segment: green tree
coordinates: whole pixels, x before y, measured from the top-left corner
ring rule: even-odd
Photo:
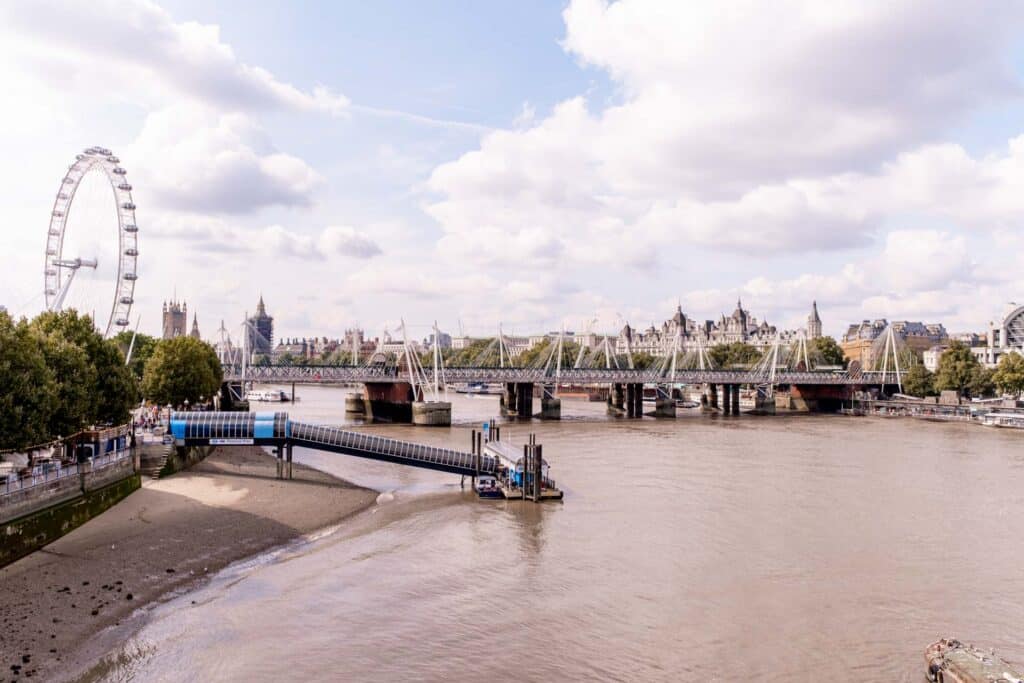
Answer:
[[[84,349],[55,333],[45,334],[37,330],[41,351],[56,383],[57,408],[49,419],[48,432],[50,436],[66,436],[77,432],[91,422],[96,421],[98,403],[96,399],[97,371]]]
[[[708,353],[715,366],[719,368],[729,368],[735,366],[741,366],[748,367],[756,363],[763,356],[758,349],[748,344],[741,342],[734,342],[727,344],[720,344],[711,348]]]
[[[651,354],[647,352],[638,352],[633,354],[633,365],[634,369],[642,370],[651,368],[655,363],[657,359]],[[621,363],[622,367],[627,367],[628,360],[627,363]]]
[[[935,394],[934,381],[934,375],[921,364],[915,364],[902,376],[903,391],[912,396],[923,397]]]
[[[39,334],[23,320],[16,324],[6,312],[0,312],[0,449],[22,448],[48,440],[51,436],[50,424],[59,404],[57,384],[51,369],[47,367],[46,360],[42,347],[44,343]]]
[[[992,378],[996,386],[1004,393],[1019,397],[1024,390],[1024,355],[1014,352],[1010,352],[1002,355]]]
[[[974,389],[984,388],[984,370],[969,348],[961,342],[955,340],[942,355],[935,376],[935,389],[939,391],[950,390],[956,391],[961,394],[976,395],[971,390],[973,384]]]
[[[995,371],[991,369],[979,366],[971,373],[971,377],[967,387],[968,394],[972,397],[985,397],[994,396],[996,389],[994,378]]]
[[[847,362],[844,352],[835,339],[829,336],[823,336],[812,339],[808,345],[809,354],[822,365],[830,365],[846,367]]]
[[[60,339],[81,349],[84,353],[92,370],[83,377],[66,376],[67,367],[58,381],[77,383],[90,383],[89,392],[92,399],[91,404],[85,412],[85,423],[118,423],[127,421],[131,407],[138,401],[138,388],[130,370],[126,367],[124,357],[113,340],[106,340],[96,331],[91,317],[79,315],[74,309],[58,312],[43,312],[32,321],[31,326],[43,336],[51,340]],[[60,393],[71,398],[77,394],[77,390],[69,387]],[[60,407],[74,414],[80,411],[73,405]],[[61,361],[62,365],[72,361]]]
[[[141,382],[145,364],[151,356],[156,346],[158,340],[152,336],[141,333],[135,334],[134,347],[132,343],[133,332],[125,330],[112,337],[119,349],[126,358],[130,348],[132,353],[131,358],[128,362],[128,366],[137,380]]]
[[[448,366],[453,367],[468,367],[474,364],[477,360],[494,340],[493,338],[474,339],[470,344],[463,348],[453,352],[447,359]]]
[[[181,406],[187,400],[194,405],[202,398],[209,398],[219,391],[223,379],[221,365],[215,351],[209,344],[190,337],[177,337],[173,339],[159,341],[145,368],[142,385],[143,394],[148,399],[160,405]]]
[[[553,351],[553,346],[557,346],[557,339],[547,338],[519,355],[516,364],[521,367],[536,367],[545,364]],[[574,342],[563,340],[562,345],[562,368],[569,368],[573,367],[580,346]],[[552,368],[557,363],[557,359],[551,359]]]

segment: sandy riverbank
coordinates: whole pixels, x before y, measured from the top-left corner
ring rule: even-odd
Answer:
[[[257,447],[222,448],[190,470],[159,481],[146,480],[143,487],[117,506],[39,551],[0,570],[0,680],[51,679],[77,670],[108,651],[100,632],[111,633],[109,627],[123,625],[135,611],[173,591],[180,590],[230,564],[321,529],[372,505],[378,494],[296,463],[292,482],[275,479],[275,460]]]

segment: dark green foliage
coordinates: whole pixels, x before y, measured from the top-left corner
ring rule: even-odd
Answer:
[[[962,395],[978,397],[992,393],[994,386],[991,371],[987,371],[978,361],[967,346],[958,341],[954,341],[942,355],[935,376],[935,389],[939,391],[948,390],[956,391]]]
[[[757,348],[742,342],[735,342],[727,344],[720,344],[711,348],[708,353],[716,368],[730,368],[739,366],[747,368],[755,364],[761,358],[762,354]]]
[[[60,431],[65,434],[90,424],[118,423],[127,421],[131,407],[137,403],[138,393],[136,383],[115,340],[105,340],[96,330],[90,317],[79,315],[74,309],[58,312],[44,312],[32,321],[31,326],[45,339],[50,352],[49,359],[59,385],[65,385],[59,392],[73,402],[80,393],[79,388],[67,384],[86,385],[89,399],[87,406],[71,403],[60,408],[69,415],[59,420],[69,425]],[[72,356],[65,355],[59,358],[62,341],[80,349],[85,354],[85,364],[76,366]],[[84,420],[73,426],[79,416],[83,416]]]
[[[809,342],[808,347],[809,354],[815,358],[820,365],[829,365],[846,367],[847,361],[841,348],[834,338],[827,336],[822,336],[814,339]]]
[[[903,392],[912,396],[921,397],[929,396],[935,394],[934,379],[934,375],[921,364],[914,364],[902,377]]]
[[[173,339],[159,341],[151,357],[146,364],[143,377],[142,388],[144,397],[159,405],[182,406],[187,399],[193,405],[214,395],[220,388],[222,381],[222,368],[215,351],[209,344],[191,337],[177,337]]]
[[[25,320],[15,323],[6,312],[0,312],[0,449],[21,448],[48,440],[51,436],[50,424],[58,408],[58,388],[52,370],[47,367],[43,341],[38,333],[29,327]]]
[[[133,331],[123,331],[112,338],[122,353],[126,358],[130,347],[132,351],[132,355],[128,365],[137,381],[141,382],[145,364],[155,349],[158,339],[142,333],[135,335],[134,347],[132,343]]]
[[[1002,392],[1018,397],[1024,390],[1024,356],[1018,353],[1006,353],[1001,357],[992,379]]]

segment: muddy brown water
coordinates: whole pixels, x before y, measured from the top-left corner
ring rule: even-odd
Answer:
[[[921,681],[925,645],[947,634],[994,649],[1007,660],[1024,661],[1024,433],[968,425],[832,416],[710,418],[687,414],[675,420],[606,420],[602,405],[565,401],[562,422],[507,425],[502,438],[522,441],[533,430],[567,495],[563,505],[480,501],[460,490],[458,477],[308,451],[295,451],[299,460],[384,492],[375,508],[313,540],[234,566],[205,587],[154,609],[141,630],[118,652],[108,680],[446,680]],[[374,432],[437,444],[467,446],[470,425],[497,413],[497,397],[456,398],[452,430],[374,425]],[[292,416],[332,423],[342,422],[343,390],[301,387]]]

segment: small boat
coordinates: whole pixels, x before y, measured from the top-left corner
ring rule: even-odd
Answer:
[[[986,426],[1003,428],[1024,429],[1024,414],[995,412],[991,412],[984,415],[982,419],[982,424]]]
[[[289,399],[283,390],[251,390],[245,394],[245,399],[249,401],[264,402],[285,402]]]
[[[457,393],[469,395],[497,395],[501,393],[500,390],[496,390],[486,383],[480,382],[471,382],[456,388]]]
[[[925,651],[926,672],[927,680],[936,683],[1024,683],[1024,675],[1015,667],[996,656],[992,650],[987,651],[965,644],[958,640],[945,638],[931,644]]]
[[[496,478],[490,475],[482,475],[476,478],[475,490],[478,496],[485,499],[499,498],[503,497]]]

